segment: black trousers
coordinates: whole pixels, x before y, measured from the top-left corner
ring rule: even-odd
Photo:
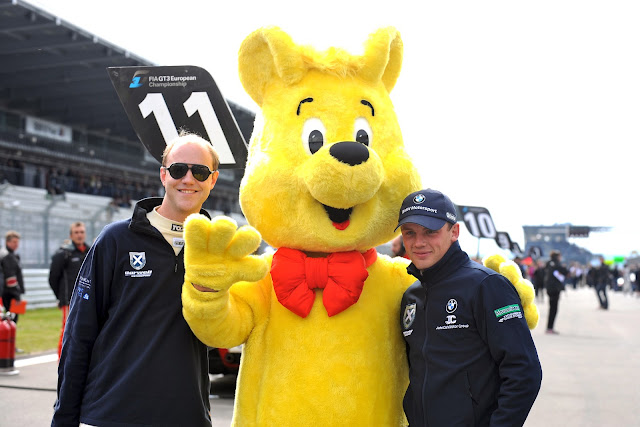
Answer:
[[[596,287],[596,291],[599,301],[601,308],[606,309],[608,309],[608,301],[606,289],[607,288],[607,284],[597,284]]]
[[[558,304],[560,296],[560,293],[552,292],[554,293],[548,293],[549,299],[549,308],[547,328],[553,330],[554,324],[558,309]]]

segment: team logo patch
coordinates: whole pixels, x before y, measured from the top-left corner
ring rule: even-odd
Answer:
[[[129,252],[130,260],[130,266],[136,270],[141,270],[146,264],[146,256],[145,252]]]
[[[457,302],[456,300],[452,298],[447,302],[446,309],[447,313],[453,313],[457,308],[458,303]]]
[[[403,325],[405,329],[407,329],[411,326],[415,319],[416,313],[416,303],[411,303],[413,304],[407,304],[404,311],[403,318]]]
[[[413,203],[419,204],[423,203],[426,199],[426,198],[423,194],[419,194],[415,196],[413,200],[415,202]]]
[[[494,310],[494,313],[501,323],[507,320],[514,318],[521,318],[523,317],[522,313],[518,304],[513,304]]]
[[[171,231],[178,232],[183,232],[183,225],[181,224],[172,224],[171,227]]]

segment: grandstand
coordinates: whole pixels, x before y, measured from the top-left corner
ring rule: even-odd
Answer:
[[[570,242],[567,238],[574,237],[587,237],[582,234],[573,234],[572,229],[586,229],[587,236],[590,231],[608,231],[609,227],[576,227],[569,224],[555,224],[549,226],[545,225],[533,226],[523,226],[525,237],[525,253],[529,254],[533,247],[538,248],[542,253],[542,259],[548,259],[549,255],[552,250],[557,250],[561,252],[565,263],[569,263],[574,261],[587,266],[597,255],[592,253],[588,250]]]
[[[87,224],[87,240],[95,238],[107,223],[130,216],[132,204],[141,198],[163,194],[159,179],[159,163],[147,153],[134,132],[105,70],[111,66],[151,66],[156,65],[123,48],[112,44],[41,9],[21,0],[0,0],[0,235],[10,228],[19,231],[23,236],[20,251],[25,268],[47,268],[53,251],[68,237],[69,223],[79,220]],[[218,183],[204,206],[213,214],[225,213],[244,223],[238,201],[238,189],[243,170],[221,170]],[[254,114],[230,101],[230,109],[244,137],[248,140],[252,131]]]

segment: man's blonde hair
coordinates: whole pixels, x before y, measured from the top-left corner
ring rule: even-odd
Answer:
[[[16,232],[18,231],[11,230],[9,231],[7,231],[5,235],[5,242],[8,242],[14,239],[20,239],[21,237],[20,233]]]
[[[212,165],[212,171],[218,170],[219,164],[219,157],[217,153],[210,142],[195,134],[181,130],[178,136],[170,141],[165,148],[162,155],[162,166],[166,166],[166,159],[176,144],[181,144],[189,142],[194,142],[199,144],[203,147],[208,150],[211,155],[213,164]]]

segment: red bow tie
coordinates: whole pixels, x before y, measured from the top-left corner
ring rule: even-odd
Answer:
[[[343,311],[358,301],[368,274],[367,269],[377,258],[377,252],[372,248],[363,254],[357,251],[332,253],[325,258],[314,258],[308,257],[301,251],[289,248],[279,248],[273,256],[271,271],[274,290],[279,302],[288,309],[299,316],[305,318],[310,312],[315,299],[314,289],[323,289],[323,303],[330,317]]]

